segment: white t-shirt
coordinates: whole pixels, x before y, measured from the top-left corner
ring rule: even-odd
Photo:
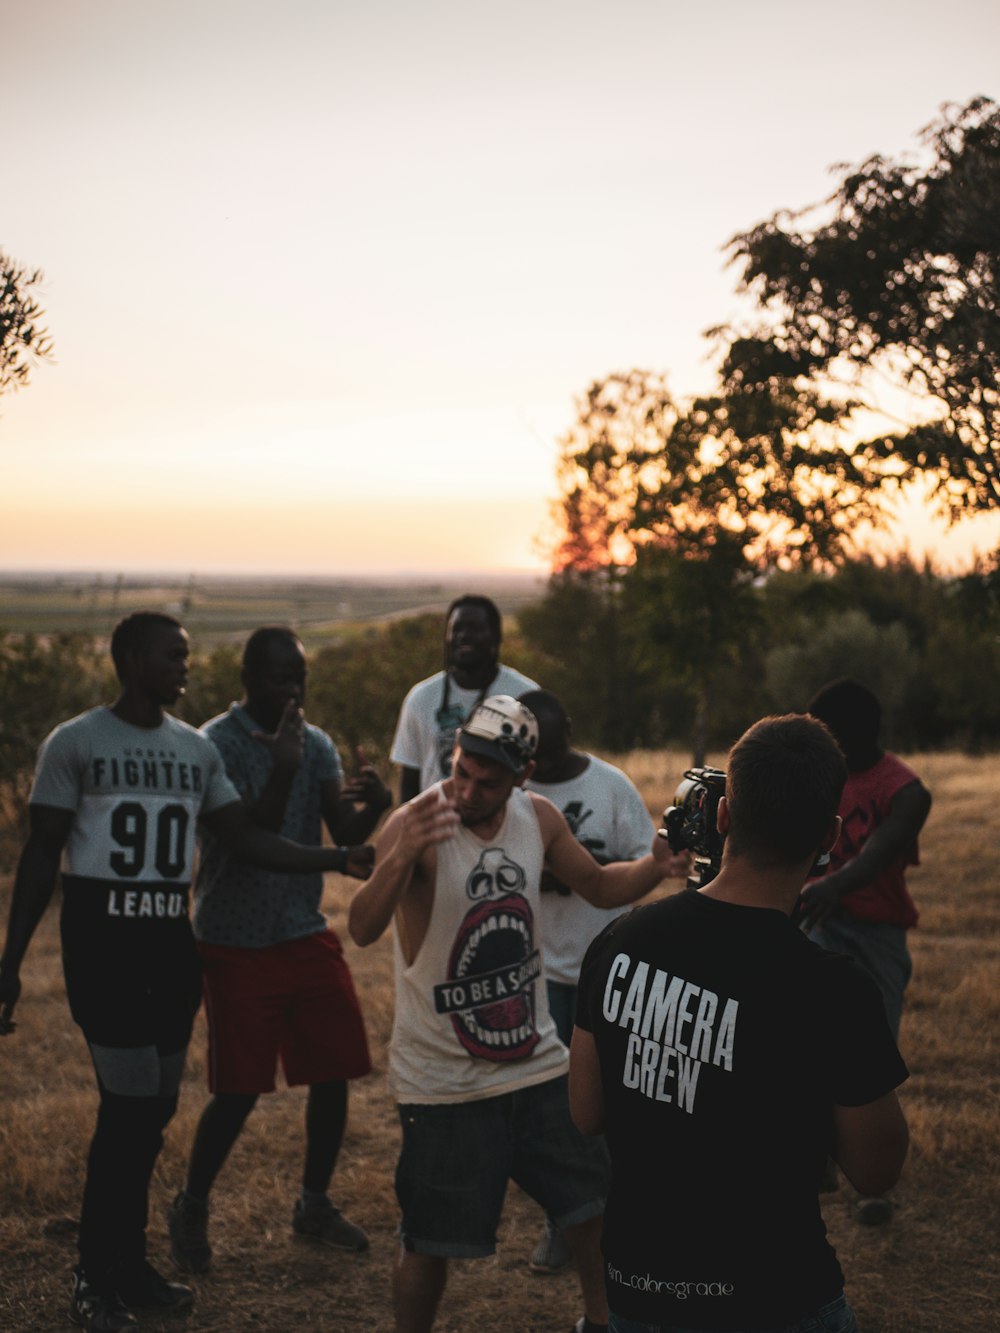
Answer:
[[[412,687],[403,701],[390,754],[393,763],[420,771],[420,791],[449,776],[456,731],[466,720],[483,697],[504,693],[514,697],[538,687],[537,683],[511,668],[499,663],[496,676],[485,690],[460,688],[452,677],[448,686],[448,707],[444,710],[445,672],[441,671]]]
[[[559,783],[525,782],[525,788],[546,797],[561,811],[576,839],[602,862],[634,860],[650,853],[656,829],[638,790],[623,771],[596,757],[588,755],[589,765],[578,777]],[[549,980],[576,987],[584,954],[592,939],[609,921],[629,908],[597,908],[572,891],[567,895],[551,889],[540,894],[546,973]]]

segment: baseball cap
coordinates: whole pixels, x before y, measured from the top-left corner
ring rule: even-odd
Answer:
[[[465,752],[498,762],[520,777],[534,756],[538,742],[538,725],[534,715],[525,706],[509,695],[493,695],[478,704],[459,731],[458,742]]]

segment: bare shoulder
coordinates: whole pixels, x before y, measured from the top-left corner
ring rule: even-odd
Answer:
[[[556,806],[546,797],[534,791],[526,792],[532,803],[546,846],[562,831],[568,827],[562,814]]]

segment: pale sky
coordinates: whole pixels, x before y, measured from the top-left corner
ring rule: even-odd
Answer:
[[[0,249],[46,274],[41,296],[57,360],[36,370],[28,388],[0,399],[0,569],[352,574],[541,568],[557,438],[572,422],[574,398],[595,378],[633,366],[666,369],[678,398],[712,384],[703,330],[740,312],[720,250],[729,237],[778,209],[814,203],[833,187],[830,164],[907,151],[943,102],[997,94],[1000,11],[996,0],[845,0],[824,12],[795,0],[681,5],[663,0],[509,0],[505,5],[401,0],[172,0],[12,0],[2,19],[5,186],[0,193]]]

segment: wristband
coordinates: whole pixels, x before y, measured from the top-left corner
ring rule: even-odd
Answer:
[[[346,874],[348,867],[348,861],[349,849],[342,847],[338,847],[334,849],[337,854],[339,859],[332,868],[335,873]]]

